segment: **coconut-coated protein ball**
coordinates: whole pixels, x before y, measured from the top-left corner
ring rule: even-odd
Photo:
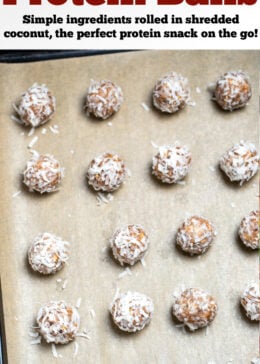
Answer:
[[[149,243],[148,236],[144,230],[140,225],[127,225],[117,230],[114,234],[110,240],[110,244],[114,256],[120,263],[122,265],[126,264],[133,265],[137,262],[143,258],[148,248]]]
[[[41,155],[37,152],[33,151],[31,159],[27,162],[26,167],[23,173],[23,182],[28,188],[30,192],[36,191],[42,194],[56,191],[60,185],[61,182],[64,177],[64,168],[62,168],[58,160],[56,160],[53,156],[49,154],[45,154]]]
[[[159,147],[157,154],[153,157],[152,164],[152,174],[156,176],[161,182],[170,184],[175,183],[183,179],[188,173],[190,169],[192,159],[191,154],[189,150],[186,146],[182,146],[177,142],[173,145],[164,145]]]
[[[252,95],[251,88],[248,77],[246,74],[240,71],[229,71],[220,77],[216,84],[214,96],[216,101],[222,109],[230,111],[246,106],[248,102]]]
[[[216,302],[214,298],[202,289],[194,288],[190,288],[174,294],[174,301],[172,309],[173,315],[181,322],[185,325],[192,331],[206,326],[210,324],[214,319],[216,315],[218,307]]]
[[[122,184],[125,180],[128,172],[122,159],[116,154],[106,152],[98,156],[91,161],[88,168],[86,176],[87,178],[88,184],[92,186],[96,191],[112,192],[118,189]]]
[[[239,230],[239,234],[240,238],[244,244],[246,246],[252,249],[256,249],[259,248],[259,237],[260,215],[260,210],[250,211],[249,215],[243,218],[240,224]]]
[[[205,218],[200,216],[191,216],[185,220],[178,230],[176,242],[180,246],[182,250],[192,255],[196,254],[196,255],[204,253],[210,246],[213,240],[216,235],[216,231],[215,228],[211,222]]]
[[[98,81],[91,80],[91,83],[87,91],[85,103],[85,109],[88,114],[92,114],[97,118],[104,119],[108,118],[119,110],[123,101],[123,95],[121,87],[120,87],[111,81],[104,80]]]
[[[55,111],[56,107],[56,100],[51,91],[44,85],[34,84],[24,93],[22,95],[18,105],[13,105],[15,110],[19,117],[20,122],[26,126],[30,126],[36,128],[45,123],[51,119]]]
[[[30,246],[28,250],[28,257],[29,263],[33,270],[46,275],[55,273],[62,269],[67,261],[69,257],[68,247],[69,243],[63,240],[59,237],[53,234],[45,232],[37,235],[34,239]]]
[[[260,303],[259,286],[259,282],[258,284],[254,282],[250,282],[245,288],[240,300],[241,304],[243,307],[248,318],[253,321],[260,321]]]
[[[152,300],[147,295],[136,292],[132,292],[128,291],[127,293],[123,293],[116,297],[110,308],[111,315],[114,322],[117,327],[123,331],[134,332],[142,330],[145,326],[149,324],[153,315],[154,307]]]
[[[175,72],[171,72],[166,75],[158,80],[155,85],[153,91],[153,103],[156,108],[163,112],[170,113],[174,113],[184,108],[186,104],[190,102],[190,89],[188,85],[188,80],[181,75]]]
[[[248,181],[257,173],[259,168],[260,160],[258,153],[254,144],[250,142],[244,142],[243,140],[236,144],[224,153],[220,160],[220,167],[225,173],[229,178],[231,182],[240,182],[240,186],[246,181]]]
[[[46,341],[47,343],[62,344],[67,344],[74,339],[78,331],[80,323],[80,317],[77,309],[73,306],[63,301],[51,301],[40,308],[37,317],[38,330],[41,335]]]

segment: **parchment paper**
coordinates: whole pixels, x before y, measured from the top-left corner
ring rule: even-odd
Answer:
[[[258,254],[244,249],[237,237],[237,231],[241,218],[257,207],[257,177],[240,187],[228,182],[218,168],[218,160],[227,149],[242,139],[258,143],[258,109],[259,51],[143,51],[84,58],[14,65],[0,65],[1,179],[1,250],[0,261],[8,356],[10,364],[81,363],[109,364],[114,363],[206,364],[211,360],[218,364],[229,363],[246,364],[258,353],[258,325],[248,321],[239,306],[239,296],[249,281],[258,279]],[[83,299],[79,310],[81,317],[81,331],[87,327],[91,340],[76,338],[79,345],[78,355],[73,357],[74,343],[56,348],[63,358],[54,359],[50,345],[31,345],[28,333],[40,306],[50,300],[62,299],[75,304],[79,296]],[[179,284],[206,289],[217,299],[219,309],[217,317],[209,328],[190,333],[178,328],[171,315],[172,293]],[[122,156],[132,175],[110,203],[97,206],[96,194],[87,187],[85,179],[86,168],[91,159],[103,151],[113,151]],[[43,196],[27,192],[21,183],[21,173],[29,156],[27,146],[35,135],[40,138],[33,148],[40,152],[54,154],[66,168],[66,176],[59,192]],[[127,335],[119,332],[112,324],[108,311],[117,286],[123,291],[135,290],[145,293],[154,300],[155,310],[151,325],[138,334]],[[36,130],[34,136],[28,137],[28,130],[11,121],[12,103],[34,82],[47,84],[57,98],[57,112],[51,122]],[[146,267],[138,264],[131,269],[132,275],[118,279],[124,268],[114,261],[108,249],[108,240],[116,228],[126,223],[141,223],[150,235],[150,249],[145,259]],[[69,264],[55,276],[45,277],[32,273],[27,263],[26,255],[29,244],[36,234],[45,231],[52,232],[71,242]],[[150,175],[151,160],[156,151],[150,141],[158,144],[171,143],[177,140],[190,147],[193,157],[192,170],[183,185],[166,186],[156,182]],[[163,115],[151,107],[151,91],[157,79],[173,69],[189,78],[196,107],[189,107],[174,115]],[[206,87],[227,70],[244,70],[250,75],[253,93],[249,106],[233,113],[221,111],[211,99]],[[110,79],[122,86],[125,101],[119,113],[107,121],[97,121],[85,116],[82,110],[84,95],[91,79]],[[218,234],[210,250],[200,258],[183,255],[175,246],[175,237],[178,227],[188,214],[200,214],[209,218],[217,226]],[[57,282],[59,278],[67,281],[67,287],[61,291]],[[57,124],[60,134],[53,134],[48,127]],[[148,112],[140,105],[145,103],[151,108]],[[89,313],[92,308],[96,314],[95,320]],[[48,129],[44,136],[42,128]],[[11,197],[19,190],[21,194]]]

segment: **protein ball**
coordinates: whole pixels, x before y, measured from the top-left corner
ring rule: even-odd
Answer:
[[[259,288],[259,284],[258,284],[254,282],[250,282],[246,287],[241,297],[241,304],[243,307],[248,318],[253,321],[260,321],[260,303]]]
[[[43,274],[53,274],[61,270],[67,261],[69,257],[69,253],[67,248],[69,244],[68,242],[64,241],[59,237],[49,233],[45,232],[36,236],[30,246],[28,252],[28,257],[29,263],[33,270]]]
[[[219,80],[217,81],[214,95],[216,101],[220,106],[224,110],[232,111],[236,109],[244,107],[248,102],[252,95],[251,91],[251,87],[248,78],[246,74],[240,71],[230,71],[221,76]]]
[[[206,292],[200,289],[196,288],[190,288],[174,294],[174,298],[173,309],[173,315],[181,322],[185,325],[192,331],[206,326],[210,324],[214,319],[216,315],[217,311],[217,304],[214,298]]]
[[[216,235],[216,231],[214,226],[206,218],[199,216],[191,216],[185,220],[178,230],[176,242],[180,246],[182,250],[192,255],[196,254],[196,255],[204,253],[210,246],[213,240]]]
[[[123,331],[132,332],[140,331],[147,325],[150,323],[154,309],[153,301],[147,296],[143,294],[136,292],[132,292],[128,291],[127,293],[123,293],[118,296],[114,301],[111,306],[110,310],[113,320],[117,327]]]
[[[156,82],[153,92],[153,103],[156,108],[163,112],[170,113],[174,113],[184,108],[187,103],[190,102],[190,90],[188,84],[188,80],[181,75],[175,72],[171,72],[160,79]]]
[[[148,248],[149,243],[147,235],[143,228],[139,225],[128,225],[119,229],[115,232],[113,236],[110,240],[110,244],[114,256],[120,263],[122,265],[126,264],[133,265],[137,262],[142,259],[146,252]]]
[[[240,186],[246,181],[250,180],[258,171],[259,167],[260,159],[255,146],[253,143],[241,141],[237,144],[236,144],[231,148],[221,157],[220,162],[220,168],[222,169],[232,182],[235,181],[240,182]]]
[[[121,88],[117,85],[111,81],[104,80],[100,81],[91,80],[91,83],[87,91],[85,105],[85,109],[88,114],[93,114],[97,118],[106,119],[119,110],[121,105],[123,101],[123,94]]]
[[[127,175],[127,170],[123,161],[118,155],[109,153],[103,153],[91,161],[87,171],[87,175],[86,176],[89,184],[97,191],[112,192],[118,189],[125,180]]]
[[[22,95],[18,105],[14,105],[14,108],[17,113],[19,117],[20,122],[27,126],[30,126],[36,128],[50,120],[54,113],[56,108],[56,100],[49,89],[44,85],[34,84],[24,93]]]
[[[252,249],[256,249],[259,248],[259,237],[260,215],[260,211],[258,210],[254,210],[256,211],[251,211],[249,215],[243,218],[240,224],[239,230],[239,234],[240,238],[244,244],[246,246]]]
[[[78,312],[76,308],[71,305],[66,303],[63,301],[51,301],[40,308],[37,317],[37,323],[39,327],[39,332],[46,341],[47,343],[62,344],[66,344],[74,339],[78,331],[80,323],[80,317]]]
[[[153,157],[152,166],[152,174],[156,176],[161,182],[170,184],[175,183],[183,179],[188,173],[190,169],[192,159],[191,154],[189,150],[186,146],[182,146],[177,142],[173,145],[163,145],[158,148],[158,153]]]
[[[55,159],[53,155],[47,154],[41,155],[33,150],[33,154],[31,158],[27,163],[23,175],[24,179],[23,180],[24,184],[28,187],[30,192],[36,191],[42,194],[47,193],[53,192],[57,190],[64,176],[64,168],[62,168],[58,160]]]

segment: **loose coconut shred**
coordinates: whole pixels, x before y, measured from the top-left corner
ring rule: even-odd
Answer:
[[[173,145],[163,145],[158,148],[158,153],[153,157],[152,166],[152,172],[158,179],[164,183],[170,183],[168,184],[176,183],[184,178],[188,173],[190,169],[191,161],[191,154],[186,146],[181,146],[178,141]]]
[[[127,293],[118,294],[110,308],[110,311],[114,322],[122,331],[133,332],[142,330],[145,326],[149,324],[153,315],[154,307],[152,300],[147,296],[143,294],[136,292],[132,292],[128,291]]]
[[[80,319],[79,314],[76,308],[68,304],[63,301],[52,301],[46,304],[42,307],[40,309],[37,316],[38,330],[47,343],[62,344],[66,344],[73,340],[76,336],[79,328],[80,323]]]
[[[87,172],[86,176],[89,184],[97,191],[112,192],[118,189],[125,180],[128,172],[122,159],[118,155],[110,153],[104,153],[98,156],[90,162]]]
[[[163,112],[170,113],[174,113],[184,108],[186,104],[191,103],[190,96],[190,89],[188,85],[188,80],[181,75],[175,72],[171,72],[158,80],[154,88],[153,93],[153,103],[156,108]]]
[[[214,226],[206,218],[199,216],[191,216],[185,220],[183,224],[179,227],[177,235],[177,243],[183,251],[190,253],[191,255],[204,253],[210,246],[213,240],[216,235],[216,231]]]
[[[256,211],[251,211],[249,215],[243,218],[240,224],[239,230],[239,234],[240,238],[244,244],[246,246],[252,249],[256,249],[259,248],[259,235],[260,215],[260,211],[258,210],[254,210]]]
[[[241,304],[243,307],[245,311],[248,318],[253,321],[260,321],[260,301],[259,288],[259,284],[258,284],[254,282],[250,282],[245,288],[245,289],[241,297]]]
[[[34,271],[44,274],[53,274],[62,269],[69,257],[69,253],[67,248],[69,244],[68,242],[62,240],[61,238],[49,233],[45,232],[45,233],[37,235],[34,239],[28,251],[28,257],[29,263]]]
[[[22,95],[18,105],[13,105],[14,108],[19,117],[18,121],[27,126],[38,127],[43,124],[50,120],[54,113],[56,108],[56,102],[55,98],[49,90],[45,85],[39,85],[35,83],[24,93]]]
[[[143,228],[139,225],[128,225],[121,228],[116,231],[113,236],[110,240],[110,244],[114,256],[120,263],[122,265],[126,264],[133,265],[137,262],[142,259],[146,252],[148,248],[149,244],[148,237],[146,233]]]
[[[91,83],[87,91],[86,97],[85,108],[86,112],[95,116],[96,118],[105,119],[109,118],[110,116],[118,111],[123,101],[123,94],[121,88],[114,83],[110,81],[103,80],[101,81],[97,81],[91,80]]]
[[[248,102],[252,95],[251,91],[251,87],[248,78],[246,74],[240,71],[229,71],[220,77],[216,84],[214,95],[214,99],[219,105],[222,109],[230,111],[246,106]]]
[[[23,180],[24,184],[28,187],[30,192],[36,191],[42,194],[47,193],[53,192],[57,190],[64,176],[64,168],[62,168],[58,160],[55,159],[53,155],[48,154],[40,155],[37,151],[32,150],[32,155],[31,159],[27,162],[26,167],[23,173],[24,178]]]
[[[245,181],[249,181],[258,171],[260,162],[260,159],[254,144],[250,142],[245,142],[242,140],[231,148],[221,157],[220,162],[220,167],[225,173],[229,178],[231,182],[236,181],[240,182],[241,186]]]
[[[173,314],[179,321],[184,323],[191,331],[204,327],[210,324],[214,319],[216,315],[217,311],[217,305],[215,299],[210,295],[206,292],[200,289],[196,288],[188,288],[174,293]]]

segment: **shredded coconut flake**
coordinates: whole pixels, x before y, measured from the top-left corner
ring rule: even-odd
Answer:
[[[31,141],[28,146],[29,149],[33,147],[37,142],[38,140],[38,136],[35,136]]]
[[[34,135],[35,129],[36,128],[32,127],[29,132],[28,135],[29,137]]]
[[[146,263],[144,258],[142,258],[141,261],[142,266],[145,267],[146,267]]]
[[[186,181],[177,181],[176,184],[181,185],[186,185]]]
[[[12,120],[21,125],[25,124],[18,118],[13,115],[11,115],[11,120]]]
[[[124,271],[119,274],[118,277],[120,279],[127,275],[131,275],[130,276],[132,275],[131,269],[130,271],[129,267],[128,267],[124,269]]]
[[[79,308],[80,307],[82,299],[83,298],[79,297],[76,303],[76,306],[74,307]]]
[[[116,287],[116,291],[113,299],[114,302],[119,295],[120,293],[120,291],[119,287]]]
[[[105,195],[103,193],[99,192],[98,191],[98,195],[101,201],[107,204],[109,202]]]
[[[107,124],[109,127],[113,126],[113,123],[112,122],[108,122]]]
[[[30,341],[31,345],[36,345],[41,343],[41,337],[37,337],[36,339],[31,341],[31,343]]]
[[[149,112],[150,110],[150,109],[146,103],[144,102],[142,102],[141,105],[145,111]]]
[[[201,93],[201,89],[198,87],[196,87],[196,93],[200,94]]]
[[[76,357],[78,353],[79,346],[77,342],[75,340],[74,347],[74,351],[73,356]]]
[[[194,101],[189,101],[188,100],[187,105],[194,107],[196,106],[196,102]]]
[[[63,282],[62,289],[62,290],[66,289],[68,281],[67,279]]]
[[[16,192],[12,195],[13,198],[17,197],[20,193],[21,195],[21,190],[20,190]]]
[[[53,126],[49,126],[49,130],[50,129],[52,133],[57,134],[59,134],[59,132],[58,128]]]
[[[91,317],[94,319],[96,318],[96,314],[94,310],[95,309],[90,309],[89,312]]]
[[[60,358],[58,357],[62,358],[62,355],[60,354],[58,354],[56,347],[56,345],[54,344],[51,345],[52,349],[52,353],[55,358]]]
[[[209,170],[213,172],[215,172],[215,168],[213,166],[209,166]]]
[[[79,337],[86,338],[87,340],[91,340],[91,337],[89,335],[82,332],[82,333],[77,334],[76,336]]]
[[[159,147],[156,143],[151,140],[151,144],[154,148],[159,149]]]
[[[47,129],[45,128],[43,128],[41,132],[43,135],[47,133]]]

